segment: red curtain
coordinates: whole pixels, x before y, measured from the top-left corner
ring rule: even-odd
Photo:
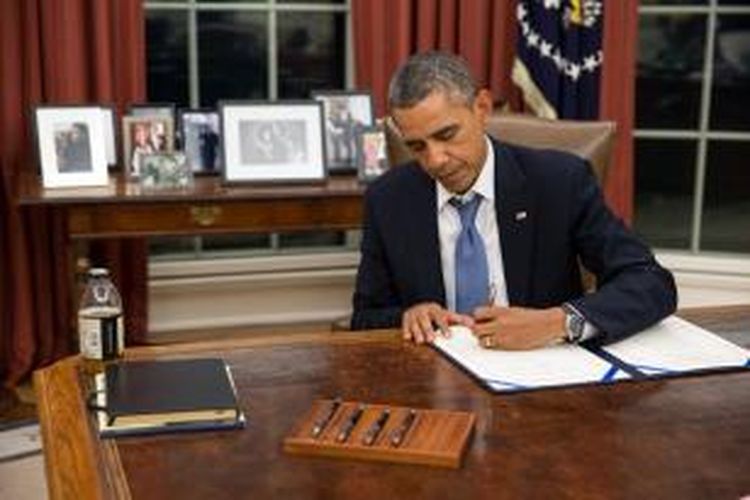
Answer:
[[[412,53],[433,49],[446,50],[462,55],[469,63],[476,77],[491,90],[496,103],[518,100],[518,93],[511,85],[510,74],[513,58],[516,34],[515,27],[515,0],[473,0],[469,1],[451,0],[353,0],[352,5],[353,27],[355,44],[357,87],[372,89],[378,115],[384,115],[388,83],[392,73],[402,61]]]
[[[603,119],[615,121],[618,127],[618,131],[605,192],[609,204],[618,215],[629,223],[632,222],[633,210],[634,177],[633,166],[633,131],[635,111],[635,87],[638,29],[638,0],[622,0],[615,2],[607,2],[604,11],[603,49],[604,53],[600,90],[599,117]]]
[[[448,50],[461,55],[467,59],[474,73],[492,92],[496,102],[508,102],[513,110],[522,110],[519,91],[511,84],[510,73],[515,52],[516,36],[515,0],[353,0],[352,7],[355,43],[357,87],[372,89],[378,114],[384,114],[388,83],[392,73],[401,62],[412,53],[430,49]],[[634,110],[635,55],[637,36],[637,0],[606,2],[604,28],[604,61],[600,94],[600,118],[617,121],[618,135],[611,168],[605,190],[610,206],[628,222],[632,216],[633,176],[633,154],[632,133]]]
[[[37,172],[30,119],[32,106],[42,103],[67,104],[94,103],[114,103],[121,111],[127,102],[143,100],[145,93],[145,34],[142,0],[4,0],[0,4],[0,182],[0,337],[0,375],[5,385],[12,386],[36,367],[47,364],[70,351],[69,320],[71,316],[69,257],[62,252],[65,242],[61,217],[49,208],[20,208],[17,203],[16,184],[20,174]],[[111,267],[125,303],[126,323],[131,342],[142,338],[146,323],[146,250],[144,241],[109,241],[95,248],[93,262]]]

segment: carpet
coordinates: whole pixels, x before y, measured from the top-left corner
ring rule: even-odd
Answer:
[[[42,448],[38,422],[28,422],[26,423],[8,424],[4,429],[0,430],[0,463],[17,459],[40,453]]]
[[[9,461],[35,454],[41,452],[41,442],[32,388],[28,384],[12,390],[5,388],[0,389],[0,462]]]

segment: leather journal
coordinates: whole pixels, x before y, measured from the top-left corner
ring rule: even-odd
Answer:
[[[122,435],[210,429],[237,428],[244,426],[245,418],[238,404],[231,371],[222,359],[190,359],[186,360],[141,361],[121,362],[106,366],[105,371],[96,376],[96,409],[100,433],[103,437]]]

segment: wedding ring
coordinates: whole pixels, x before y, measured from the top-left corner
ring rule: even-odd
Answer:
[[[484,348],[492,348],[494,345],[494,336],[492,335],[488,335],[481,337],[481,343]]]

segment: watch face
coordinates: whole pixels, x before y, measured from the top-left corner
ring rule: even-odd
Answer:
[[[585,321],[583,317],[570,310],[566,310],[566,323],[568,338],[569,341],[573,343],[577,342],[581,338],[583,334],[584,326]]]

